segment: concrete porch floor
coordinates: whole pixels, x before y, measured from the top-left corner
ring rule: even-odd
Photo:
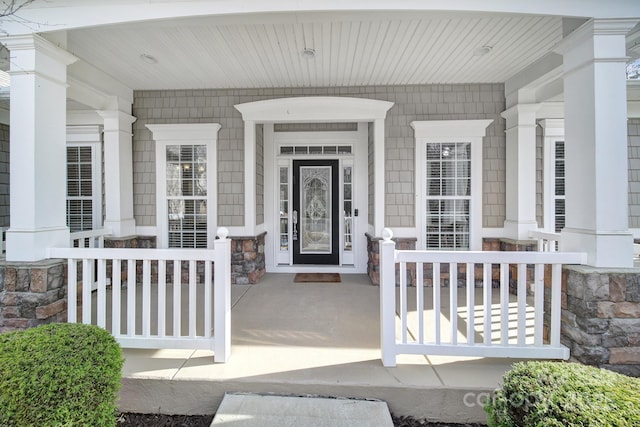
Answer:
[[[379,336],[379,287],[371,285],[367,275],[342,275],[342,283],[293,283],[294,274],[267,274],[259,284],[247,286],[232,285],[232,348],[230,361],[225,364],[213,364],[213,352],[202,350],[150,350],[124,349],[125,361],[119,406],[121,411],[151,413],[186,414],[209,414],[215,412],[225,392],[243,392],[351,397],[386,400],[392,413],[446,422],[485,422],[485,414],[479,402],[500,384],[502,376],[512,365],[513,359],[473,358],[407,355],[398,357],[398,367],[384,368],[380,359]]]

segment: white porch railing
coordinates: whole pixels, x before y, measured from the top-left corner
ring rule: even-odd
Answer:
[[[123,347],[138,348],[181,348],[214,350],[214,362],[226,362],[230,354],[230,320],[231,302],[230,242],[227,229],[221,228],[213,250],[205,249],[112,249],[90,248],[51,248],[48,255],[52,258],[68,258],[68,322],[94,323],[110,331]],[[92,294],[91,287],[93,280],[90,266],[97,262],[97,291]],[[183,310],[182,299],[186,299],[187,311]],[[81,265],[82,271],[79,278],[77,273]],[[108,290],[108,278],[111,278],[111,286]],[[81,289],[77,288],[80,279]]]
[[[543,252],[556,252],[560,241],[561,235],[560,233],[547,232],[543,231],[535,230],[537,231],[530,231],[528,236],[538,242],[538,251]]]
[[[112,230],[108,228],[99,229],[76,232],[70,233],[70,247],[75,248],[104,248],[104,238],[112,234]]]
[[[104,248],[104,238],[112,234],[112,230],[108,228],[104,229],[98,229],[75,232],[70,233],[70,248]],[[96,270],[97,266],[95,261],[94,263],[90,263],[84,267],[88,268],[90,272],[89,277],[93,278],[91,290],[93,291],[97,290],[97,281]],[[110,280],[108,280],[106,285],[110,285]]]
[[[565,359],[569,358],[569,350],[560,344],[561,300],[561,273],[563,264],[580,264],[586,262],[586,254],[579,253],[541,252],[460,252],[395,250],[391,230],[385,229],[380,246],[380,294],[382,359],[384,366],[395,367],[397,354],[445,355],[518,358],[542,358]],[[545,286],[550,294],[550,315],[548,343],[543,338],[545,295]],[[415,265],[415,296],[410,294],[407,283],[407,269]],[[428,289],[421,285],[424,279],[432,280],[432,303],[424,296]],[[482,287],[476,290],[476,266],[482,269]],[[499,273],[499,287],[494,295],[493,282],[494,265]],[[527,276],[534,281],[533,296],[527,296]],[[516,288],[516,296],[510,295],[510,272]],[[551,281],[545,284],[545,266],[551,269]],[[476,306],[476,292],[482,292],[480,307]],[[429,277],[423,277],[425,264],[431,268]],[[399,263],[399,288],[396,287],[396,267]],[[459,289],[458,271],[464,279],[464,286]],[[450,281],[448,289],[443,286],[443,276]],[[513,328],[517,329],[515,335],[509,331]],[[425,300],[431,306],[425,308]],[[413,306],[409,307],[409,298]]]

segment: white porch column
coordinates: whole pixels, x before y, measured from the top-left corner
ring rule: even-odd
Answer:
[[[46,258],[48,247],[69,247],[69,230],[66,225],[66,86],[67,66],[77,60],[74,56],[37,35],[31,34],[23,36],[9,36],[0,40],[10,51],[11,94],[10,129],[10,227],[7,233],[7,261],[37,261]]]
[[[252,120],[246,120],[244,124],[244,190],[244,225],[245,233],[249,236],[255,235],[256,221],[256,129],[256,122]]]
[[[132,134],[131,125],[137,119],[126,111],[116,110],[97,111],[104,120],[104,150],[105,196],[105,219],[104,224],[105,228],[111,228],[114,236],[119,237],[131,236],[136,234],[136,230],[133,209],[133,173]]]
[[[556,50],[563,55],[565,114],[566,211],[566,228],[562,231],[561,250],[588,252],[588,265],[598,267],[633,267],[633,238],[628,228],[628,178],[626,120],[626,88],[625,73],[626,61],[625,34],[636,25],[636,20],[591,20],[563,40]]]
[[[382,232],[385,222],[385,146],[385,132],[384,119],[374,119],[373,125],[374,151],[374,181],[375,185],[374,192],[374,228],[375,232]]]
[[[536,111],[540,108],[539,104],[517,104],[501,114],[506,120],[506,219],[504,225],[505,237],[516,240],[529,240],[528,231],[537,229],[536,212]]]

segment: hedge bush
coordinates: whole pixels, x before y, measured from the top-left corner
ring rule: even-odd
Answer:
[[[493,427],[535,426],[540,427],[563,426],[640,426],[640,379],[626,376],[602,369],[575,363],[551,362],[522,362],[516,364],[503,378],[504,384],[486,404],[485,409],[488,415],[488,426]]]
[[[0,335],[0,426],[116,426],[116,401],[120,383],[123,360],[121,349],[110,333],[96,326],[77,324],[50,324],[27,330],[12,332]]]

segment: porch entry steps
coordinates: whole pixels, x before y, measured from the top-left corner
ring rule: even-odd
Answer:
[[[287,426],[348,427],[356,426],[365,427],[393,427],[393,422],[386,402],[379,400],[366,400],[309,396],[289,396],[262,394],[228,393],[224,396],[211,425],[213,427],[231,424],[235,427],[278,427]]]

